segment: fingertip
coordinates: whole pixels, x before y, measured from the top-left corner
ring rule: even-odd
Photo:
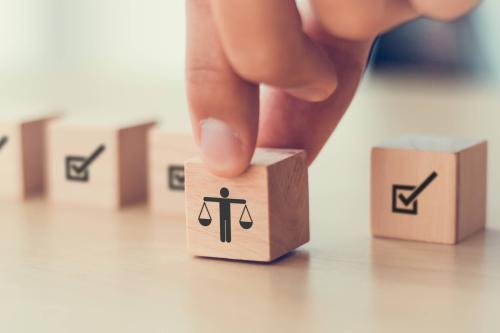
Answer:
[[[253,152],[253,148],[249,143],[245,143],[241,136],[229,126],[222,121],[214,118],[209,118],[201,121],[200,124],[201,133],[200,138],[200,146],[202,158],[210,172],[218,176],[228,178],[236,177],[242,173],[248,168]]]

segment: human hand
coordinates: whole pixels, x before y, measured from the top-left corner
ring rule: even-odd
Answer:
[[[371,46],[377,35],[407,21],[423,16],[441,20],[450,20],[465,14],[477,4],[479,0],[318,0],[301,1],[298,8],[294,0],[187,0],[187,87],[191,118],[196,141],[200,146],[203,159],[213,173],[226,177],[236,176],[247,168],[256,146],[306,149],[309,163],[313,161],[341,119],[353,97],[367,62]],[[259,85],[266,86],[259,91]]]

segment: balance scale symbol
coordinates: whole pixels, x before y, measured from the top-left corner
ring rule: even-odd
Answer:
[[[231,242],[231,204],[243,204],[244,206],[238,222],[243,229],[250,229],[253,225],[253,220],[247,207],[246,200],[229,198],[229,190],[224,187],[220,189],[220,197],[204,197],[202,206],[198,218],[199,223],[203,226],[208,226],[212,223],[212,218],[206,202],[214,202],[219,204],[220,220],[220,240],[227,243]]]

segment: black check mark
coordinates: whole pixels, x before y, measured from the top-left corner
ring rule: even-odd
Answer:
[[[0,140],[0,149],[2,149],[4,145],[8,142],[8,138],[7,136],[3,136]]]
[[[402,202],[405,206],[408,206],[431,184],[438,175],[436,172],[434,172],[426,178],[410,195],[409,197],[405,197],[401,192],[398,197]]]
[[[176,175],[174,176],[177,181],[181,183],[183,183],[185,179],[186,178],[182,175]]]
[[[77,173],[80,173],[86,170],[95,159],[105,150],[105,146],[104,145],[100,145],[83,163],[79,166],[72,165],[72,169]]]

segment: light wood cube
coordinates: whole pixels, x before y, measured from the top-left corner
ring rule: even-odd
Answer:
[[[486,192],[487,146],[486,142],[460,139],[454,139],[424,136],[406,136],[373,149],[372,154],[371,179],[371,219],[372,233],[376,236],[448,244],[454,244],[485,227],[486,211]]]
[[[147,196],[147,132],[155,122],[140,120],[126,122],[120,119],[106,119],[97,115],[93,118],[68,119],[54,122],[49,126],[48,135],[49,198],[56,203],[83,205],[107,208],[117,208],[145,200]]]
[[[13,114],[7,118],[0,119],[0,197],[7,199],[25,199],[32,196],[43,193],[45,185],[45,132],[48,122],[56,117],[54,113],[46,113],[44,114],[19,115]]]
[[[185,198],[184,191],[185,185],[184,166],[184,162],[197,154],[197,147],[191,134],[177,133],[173,133],[161,128],[155,128],[149,132],[149,201],[150,209],[154,212],[176,217],[180,217],[184,218],[185,210]]]
[[[190,252],[198,256],[269,262],[293,250],[309,241],[309,216],[307,163],[305,152],[298,150],[268,149],[257,149],[248,170],[238,177],[229,179],[218,177],[210,173],[198,158],[190,160],[185,164],[186,188],[186,210],[188,245]]]

